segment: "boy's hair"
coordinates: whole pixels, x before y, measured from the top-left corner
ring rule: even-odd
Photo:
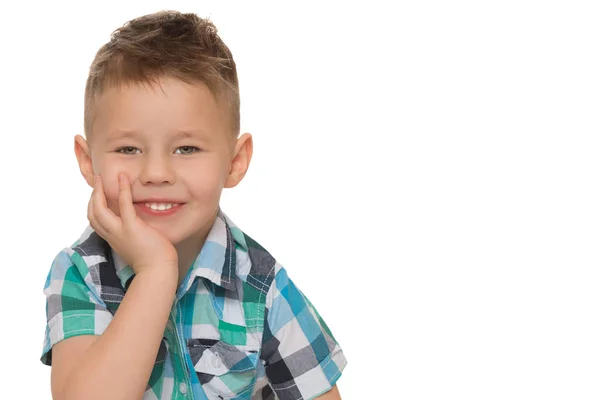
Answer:
[[[230,116],[229,126],[237,138],[240,127],[240,111],[239,88],[236,67],[231,52],[218,35],[216,26],[207,19],[201,18],[195,14],[172,11],[162,11],[133,19],[112,33],[111,40],[99,49],[91,65],[85,89],[84,116],[84,132],[89,136],[94,120],[94,110],[95,100],[105,89],[130,84],[152,85],[157,83],[161,77],[172,77],[191,84],[201,82],[205,84],[220,104],[226,107]]]

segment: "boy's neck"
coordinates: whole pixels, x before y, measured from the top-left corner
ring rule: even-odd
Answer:
[[[213,217],[195,234],[181,242],[175,245],[178,255],[179,272],[178,287],[182,282],[193,263],[199,254],[214,223],[218,215],[218,208]]]

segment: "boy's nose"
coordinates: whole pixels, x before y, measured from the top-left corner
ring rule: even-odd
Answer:
[[[172,167],[171,162],[168,157],[154,156],[156,157],[147,157],[144,163],[140,176],[140,181],[144,184],[161,184],[165,183],[172,184],[175,180],[175,173]]]

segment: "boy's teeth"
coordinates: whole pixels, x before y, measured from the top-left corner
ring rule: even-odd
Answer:
[[[170,209],[175,205],[171,203],[145,203],[145,205],[153,210],[158,211],[162,211]]]

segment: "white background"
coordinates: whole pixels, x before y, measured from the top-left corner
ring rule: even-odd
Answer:
[[[242,130],[254,133],[255,153],[248,175],[237,188],[224,190],[223,211],[276,257],[319,310],[344,348],[349,364],[338,384],[344,399],[600,399],[599,248],[600,230],[599,191],[600,13],[596,1],[516,1],[302,2],[294,6],[263,2],[187,1],[14,2],[1,8],[0,98],[2,222],[1,345],[0,398],[49,399],[49,368],[39,363],[45,326],[44,282],[54,255],[74,241],[85,227],[89,189],[79,174],[72,148],[73,136],[82,132],[83,91],[89,63],[113,30],[131,18],[166,8],[195,12],[214,21],[237,61],[242,95]]]

